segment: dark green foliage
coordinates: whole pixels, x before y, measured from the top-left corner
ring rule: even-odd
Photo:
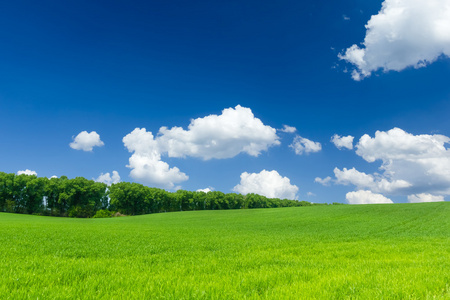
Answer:
[[[67,213],[68,217],[75,218],[88,218],[93,216],[94,215],[94,211],[92,207],[88,206],[74,206],[69,209]]]
[[[32,214],[41,212],[43,207],[43,198],[45,195],[45,189],[48,179],[46,178],[38,178],[37,176],[24,174],[20,175],[10,174],[0,172],[0,211],[6,211],[11,212]]]
[[[114,212],[112,212],[108,210],[101,209],[100,211],[99,209],[93,217],[94,218],[109,218],[113,216]]]
[[[49,179],[45,178],[34,178],[30,180],[26,183],[26,192],[24,196],[26,200],[25,205],[26,212],[29,214],[38,213],[42,211],[43,207],[43,198],[45,194],[45,187]],[[26,175],[20,175],[23,176],[28,176]]]
[[[1,172],[0,173],[0,211],[6,211],[13,212],[8,210],[8,209],[12,210],[14,206],[10,204],[14,202],[12,193],[15,174],[9,174]]]
[[[171,193],[161,189],[148,187],[138,183],[120,182],[110,186],[80,177],[69,179],[65,176],[58,178],[42,178],[32,175],[17,175],[0,172],[0,211],[7,212],[88,218],[96,216],[99,211],[104,211],[97,216],[103,215],[107,210],[116,211],[125,215],[137,215],[164,212],[180,211],[236,209],[251,208],[266,208],[304,206],[314,205],[309,202],[265,197],[257,194],[250,194],[244,195],[232,193],[226,194],[219,191],[214,191],[206,193],[202,192],[181,190]]]
[[[12,200],[6,200],[5,209],[4,211],[12,213],[14,212],[15,204],[16,203]]]

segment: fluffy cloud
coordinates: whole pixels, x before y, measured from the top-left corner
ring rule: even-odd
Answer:
[[[442,135],[414,135],[406,132],[398,128],[394,128],[386,132],[378,130],[373,138],[368,135],[362,136],[359,142],[356,146],[357,150],[356,153],[368,162],[374,162],[378,160],[382,162],[381,170],[383,170],[385,177],[404,180],[412,184],[410,194],[430,193],[433,194],[450,194],[450,150],[444,146],[450,142],[450,138]]]
[[[354,185],[359,189],[369,189],[372,191],[391,194],[405,188],[411,187],[410,183],[404,180],[392,180],[390,181],[380,176],[376,176],[382,178],[377,178],[373,175],[372,175],[357,171],[355,168],[349,169],[344,168],[341,170],[335,167],[334,172],[336,179],[335,183],[346,185],[350,184]]]
[[[352,74],[353,80],[360,80],[371,75],[373,71],[380,69],[387,71],[391,70],[400,71],[408,67],[420,68],[437,60],[441,55],[450,57],[450,0],[385,0],[379,13],[371,17],[366,26],[366,34],[362,48],[356,45],[349,47],[339,58],[353,64],[356,68]]]
[[[33,175],[37,176],[37,172],[36,171],[32,171],[32,170],[27,169],[25,170],[19,170],[17,173],[17,175],[23,175],[21,174],[29,175]]]
[[[82,131],[74,138],[73,142],[69,144],[71,148],[76,149],[74,150],[92,151],[93,147],[97,146],[99,147],[104,145],[103,141],[101,141],[99,134],[98,134],[94,131],[93,131],[89,133],[86,131]]]
[[[290,147],[294,150],[297,155],[301,155],[304,153],[308,154],[310,153],[317,152],[321,151],[322,147],[320,143],[319,142],[315,142],[297,135],[294,139],[293,143],[288,147]]]
[[[291,185],[290,179],[286,177],[282,177],[276,170],[270,171],[263,170],[259,173],[249,173],[245,172],[241,174],[240,179],[241,177],[240,183],[233,188],[234,191],[243,194],[254,193],[259,194],[265,196],[269,198],[292,199],[296,199],[297,197],[298,187],[295,185]]]
[[[224,109],[221,115],[210,115],[205,117],[192,120],[187,131],[180,127],[174,127],[170,129],[166,127],[161,127],[157,138],[157,142],[162,152],[167,152],[169,157],[184,157],[188,156],[201,158],[207,160],[214,158],[218,159],[229,158],[233,157],[241,153],[246,153],[252,156],[258,156],[262,151],[266,151],[271,146],[280,144],[279,139],[274,128],[264,125],[260,119],[255,118],[251,110],[238,105],[234,108]]]
[[[315,181],[323,184],[333,180],[335,184],[353,185],[360,190],[367,190],[376,193],[408,196],[408,201],[413,202],[444,201],[444,195],[450,195],[450,150],[445,146],[450,143],[450,138],[443,135],[429,135],[425,134],[419,135],[410,134],[399,128],[394,128],[388,131],[376,131],[374,138],[366,134],[362,136],[356,146],[356,153],[369,163],[381,161],[380,173],[367,174],[359,171],[354,168],[350,169],[345,168],[341,170],[337,168],[334,169],[335,180],[317,178]]]
[[[166,162],[161,161],[161,156],[158,143],[154,138],[152,132],[147,132],[145,128],[141,129],[137,128],[123,138],[124,145],[130,152],[134,152],[130,158],[127,167],[131,168],[130,176],[135,179],[145,184],[154,185],[164,188],[174,188],[175,184],[181,182],[188,180],[188,176],[176,167],[170,168]]]
[[[367,134],[363,135],[356,147],[357,149],[356,153],[369,162],[373,162],[376,160],[381,160],[386,163],[390,160],[412,160],[442,157],[449,157],[449,153],[444,144],[450,143],[450,138],[443,135],[414,135],[406,132],[399,128],[394,128],[386,132],[382,131],[376,131],[374,139]]]
[[[437,196],[425,193],[420,193],[422,194],[408,195],[407,200],[411,203],[430,202],[439,202],[444,201],[444,197],[442,196]]]
[[[162,160],[162,155],[176,158],[193,157],[200,158],[204,160],[232,158],[241,153],[245,153],[257,157],[262,151],[266,151],[269,147],[281,144],[274,128],[263,124],[261,120],[255,117],[250,109],[239,105],[234,108],[224,109],[221,115],[211,115],[191,120],[187,130],[180,127],[174,127],[170,129],[162,126],[155,138],[151,132],[147,132],[145,128],[141,129],[137,128],[132,132],[123,138],[124,145],[134,154],[130,157],[128,167],[132,169],[130,176],[146,184],[152,184],[166,188],[173,188],[174,184],[187,180],[188,176],[175,167],[170,168],[168,164]]]
[[[373,193],[370,191],[364,190],[360,190],[358,191],[350,192],[346,194],[346,199],[349,204],[373,204],[390,203],[394,203],[388,198],[387,198],[380,194]]]
[[[330,184],[332,180],[333,179],[329,176],[326,176],[328,177],[321,179],[323,178],[317,177],[315,178],[315,182],[325,186],[331,185]]]
[[[197,192],[202,192],[206,193],[210,192],[214,190],[214,188],[210,187],[203,189],[198,189]]]
[[[109,172],[104,174],[102,172],[101,175],[94,181],[105,183],[108,185],[109,185],[121,182],[120,181],[120,177],[118,172],[117,171],[113,171],[111,176],[111,174]]]
[[[294,133],[298,130],[296,128],[291,126],[285,125],[284,124],[282,129],[279,129],[279,131],[287,133]]]
[[[346,148],[350,150],[353,149],[353,141],[354,137],[349,135],[350,136],[342,136],[342,137],[336,134],[331,138],[331,142],[339,149]]]

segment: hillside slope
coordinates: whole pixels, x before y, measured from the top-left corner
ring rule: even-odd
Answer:
[[[361,298],[450,298],[450,202],[436,203],[352,206],[348,205],[269,209],[183,212],[105,219],[72,219],[0,213],[0,299],[51,299],[86,298],[106,299],[141,298],[188,299],[275,299],[316,298],[328,299]]]

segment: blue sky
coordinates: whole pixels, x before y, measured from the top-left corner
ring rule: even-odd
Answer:
[[[447,148],[450,134],[450,19],[449,0],[380,1],[230,1],[222,2],[200,1],[95,1],[15,1],[2,4],[0,11],[0,171],[14,173],[30,169],[40,176],[97,177],[117,171],[122,181],[135,181],[172,190],[179,188],[194,190],[208,188],[225,192],[260,192],[269,196],[281,196],[316,202],[337,202],[352,203],[441,201],[450,199],[450,152]],[[82,131],[97,133],[103,145],[86,151],[69,146]],[[331,140],[334,134],[354,137],[351,149],[337,148]],[[209,115],[212,123],[187,129],[192,120],[203,121]],[[306,140],[321,146],[319,151],[305,146]],[[295,132],[281,132],[284,125],[295,127]],[[304,150],[295,152],[295,139]],[[122,140],[128,135],[134,139],[127,144]],[[157,132],[164,126],[168,128],[166,134]],[[224,118],[224,109],[230,113],[230,118]],[[166,175],[157,176],[167,166]],[[360,140],[366,133],[370,139]]]

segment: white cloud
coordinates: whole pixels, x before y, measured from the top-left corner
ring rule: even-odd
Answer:
[[[440,157],[448,157],[449,155],[448,151],[444,145],[450,143],[450,138],[443,135],[414,135],[406,132],[399,128],[394,128],[386,132],[384,131],[376,131],[374,139],[366,134],[361,137],[359,142],[356,147],[357,149],[356,153],[369,162],[373,162],[376,160],[381,160],[384,162],[391,160],[413,160]]]
[[[358,187],[367,187],[374,184],[374,180],[373,176],[367,174],[362,172],[357,171],[355,168],[349,169],[343,168],[342,172],[340,169],[336,168],[335,167],[334,172],[336,179],[336,183],[345,185],[352,184]]]
[[[101,141],[99,134],[98,134],[94,131],[93,131],[89,133],[86,131],[82,131],[75,137],[72,143],[70,143],[70,147],[76,150],[91,151],[93,150],[93,147],[97,146],[99,147],[104,145],[103,141]]]
[[[111,174],[109,172],[104,174],[102,172],[101,174],[95,181],[104,183],[108,185],[109,185],[121,182],[120,181],[120,177],[118,172],[114,170],[112,173],[112,177]]]
[[[54,175],[50,177],[50,179],[54,178],[58,178],[58,176]]]
[[[349,21],[350,19],[351,18],[345,15],[342,16],[345,21]]]
[[[353,45],[347,49],[344,54],[340,54],[339,58],[353,64],[356,68],[352,74],[353,80],[360,80],[371,75],[372,72],[381,69],[385,72],[391,70],[400,71],[408,67],[421,68],[437,60],[441,55],[450,57],[450,0],[386,0],[382,3],[382,7],[377,15],[373,15],[366,25],[366,35],[361,47]]]
[[[215,189],[211,187],[207,187],[209,188],[199,189],[198,188],[197,192],[202,192],[206,193],[210,192],[214,190]]]
[[[342,136],[342,137],[336,134],[331,138],[331,142],[339,149],[346,148],[350,150],[353,149],[353,141],[354,137],[350,135],[348,136]]]
[[[350,184],[354,185],[359,189],[369,189],[372,191],[383,193],[393,193],[405,188],[412,187],[410,183],[404,180],[392,180],[390,181],[380,176],[376,176],[357,171],[355,168],[349,169],[343,168],[343,171],[335,167],[334,172],[336,179],[335,183],[346,185]]]
[[[234,108],[224,109],[221,115],[211,115],[191,120],[187,130],[180,127],[174,127],[170,129],[162,126],[155,138],[151,132],[147,132],[145,128],[141,129],[137,128],[132,132],[123,138],[123,142],[130,152],[135,152],[130,158],[128,167],[132,169],[130,175],[134,178],[147,184],[153,184],[167,188],[173,188],[174,184],[187,180],[188,176],[175,167],[170,168],[168,164],[162,160],[162,155],[175,158],[196,157],[204,160],[232,158],[241,153],[246,153],[252,156],[258,156],[262,151],[266,151],[269,147],[281,144],[274,128],[263,124],[260,119],[256,118],[250,109],[239,105]]]
[[[411,203],[430,202],[440,202],[444,201],[444,196],[438,196],[425,193],[421,193],[421,194],[408,195],[407,200]]]
[[[300,136],[296,136],[293,141],[293,143],[288,147],[290,147],[294,150],[297,155],[301,155],[304,153],[308,154],[321,151],[322,147],[320,143],[319,142],[315,142]]]
[[[334,168],[335,184],[353,185],[360,190],[368,190],[375,193],[408,196],[409,202],[444,201],[444,195],[450,195],[450,150],[446,146],[450,141],[449,137],[437,134],[433,135],[413,135],[398,128],[394,128],[388,131],[376,131],[374,138],[366,134],[362,136],[356,146],[356,153],[369,163],[381,161],[380,173],[367,174],[359,171],[354,168],[350,169],[345,168],[341,169]],[[327,183],[332,179],[326,181],[317,177],[316,182]]]
[[[359,142],[356,146],[357,149],[356,153],[368,162],[374,162],[378,160],[382,162],[381,170],[385,171],[383,176],[395,180],[404,180],[412,184],[409,194],[431,193],[432,194],[450,194],[450,150],[446,148],[446,144],[450,143],[450,138],[443,135],[414,135],[406,132],[399,128],[395,128],[386,132],[378,130],[373,138],[366,134],[362,136]]]
[[[372,193],[371,191],[363,190],[358,190],[360,191],[355,191],[347,193],[346,195],[346,199],[349,204],[373,204],[390,203],[394,203],[388,198],[387,198],[380,194]]]
[[[314,197],[317,195],[315,193],[311,192],[307,192],[307,196],[310,197]]]
[[[329,175],[328,177],[321,179],[323,178],[317,177],[315,178],[315,182],[320,184],[326,186],[330,185],[332,179]]]
[[[17,175],[23,175],[21,174],[29,175],[33,175],[37,176],[37,172],[36,171],[32,171],[32,170],[27,169],[25,170],[19,170],[17,173]]]
[[[282,177],[276,170],[270,171],[263,170],[259,173],[249,173],[245,172],[241,174],[240,179],[241,177],[240,183],[233,188],[234,191],[243,194],[254,193],[259,194],[265,196],[269,198],[292,199],[296,199],[297,197],[298,187],[295,185],[291,185],[290,179],[286,177]]]
[[[296,128],[291,126],[285,125],[284,124],[282,129],[279,129],[279,131],[287,133],[294,133],[298,130]]]
[[[129,152],[134,152],[130,158],[127,167],[131,168],[130,176],[135,179],[143,183],[165,188],[174,188],[175,184],[181,182],[188,180],[188,176],[175,167],[171,168],[169,166],[166,162],[161,161],[161,156],[158,143],[154,138],[152,132],[147,132],[145,128],[141,129],[137,128],[122,139]]]
[[[203,118],[192,119],[187,131],[180,127],[174,127],[170,129],[166,127],[161,127],[158,134],[157,142],[162,152],[167,152],[169,157],[184,157],[188,156],[201,158],[207,160],[214,158],[219,159],[234,157],[241,153],[246,153],[252,156],[258,156],[262,151],[266,151],[270,146],[279,145],[279,138],[276,134],[276,129],[263,124],[262,121],[254,116],[251,109],[242,107],[239,105],[234,108],[224,109],[221,115],[210,115]]]
[[[188,180],[189,178],[186,174],[180,171],[179,168],[175,167],[170,168],[168,163],[161,161],[159,156],[157,157],[135,154],[130,157],[127,167],[131,168],[130,176],[135,179],[145,184],[146,184],[169,189],[174,188],[175,184]],[[176,189],[182,188],[180,187]]]

